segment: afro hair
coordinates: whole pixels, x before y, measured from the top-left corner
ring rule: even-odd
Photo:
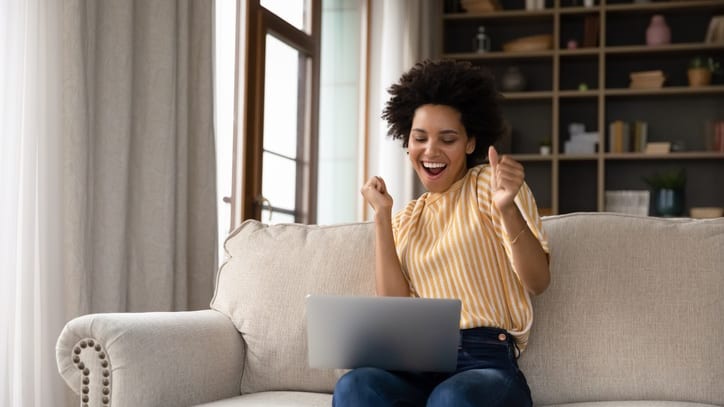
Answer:
[[[465,61],[443,60],[436,61],[426,60],[416,64],[407,72],[402,75],[398,83],[392,85],[388,90],[391,96],[383,111],[382,118],[388,122],[388,135],[395,139],[401,139],[403,147],[407,148],[415,111],[418,107],[428,104],[450,106],[461,114],[461,121],[469,137],[475,138],[475,149],[467,158],[467,164],[469,168],[484,161],[488,147],[498,141],[505,131],[505,122],[500,111],[499,100],[500,96],[495,87],[495,79],[489,71]]]

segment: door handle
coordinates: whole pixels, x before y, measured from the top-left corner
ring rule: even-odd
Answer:
[[[270,201],[265,197],[262,195],[258,195],[255,199],[255,203],[259,206],[261,210],[265,209],[265,207],[268,208],[269,212],[269,217],[268,221],[270,224],[272,220],[273,208]]]

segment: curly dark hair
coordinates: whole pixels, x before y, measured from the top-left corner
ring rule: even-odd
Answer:
[[[486,158],[488,147],[500,139],[505,131],[505,123],[499,105],[500,96],[495,87],[494,77],[489,71],[466,61],[442,60],[425,60],[416,64],[407,72],[402,75],[398,83],[392,85],[388,90],[391,96],[383,111],[382,118],[388,121],[388,135],[395,139],[401,139],[404,147],[408,145],[414,114],[418,107],[426,104],[445,105],[453,108],[461,113],[461,121],[469,137],[475,137],[475,149],[467,158],[468,168],[480,163]]]

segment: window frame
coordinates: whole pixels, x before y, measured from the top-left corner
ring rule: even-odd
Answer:
[[[316,223],[319,110],[320,57],[321,41],[321,0],[305,0],[305,27],[309,27],[310,33],[300,30],[262,6],[259,0],[237,0],[237,38],[235,108],[233,179],[231,203],[232,211],[231,220],[233,229],[247,219],[261,220],[262,209],[269,209],[262,195],[264,103],[264,88],[266,35],[270,34],[294,48],[304,55],[308,62],[304,65],[305,96],[300,106],[307,107],[296,116],[299,121],[297,140],[297,172],[295,202],[295,223]]]

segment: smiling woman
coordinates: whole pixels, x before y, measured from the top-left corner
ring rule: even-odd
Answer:
[[[532,320],[530,296],[546,289],[549,279],[547,242],[532,194],[525,182],[523,166],[509,156],[499,156],[493,145],[503,133],[503,122],[493,77],[486,71],[467,62],[427,60],[416,64],[393,85],[383,115],[389,125],[389,134],[408,148],[410,163],[427,191],[392,215],[393,198],[381,176],[372,176],[360,191],[375,212],[375,286],[378,295],[431,298],[453,298],[461,300],[460,335],[462,339],[455,371],[448,374],[423,374],[389,371],[377,368],[354,369],[341,378],[335,388],[333,404],[337,406],[405,404],[435,406],[460,405],[531,406],[530,391],[516,361],[518,354],[526,347]],[[477,164],[487,156],[489,164]]]

